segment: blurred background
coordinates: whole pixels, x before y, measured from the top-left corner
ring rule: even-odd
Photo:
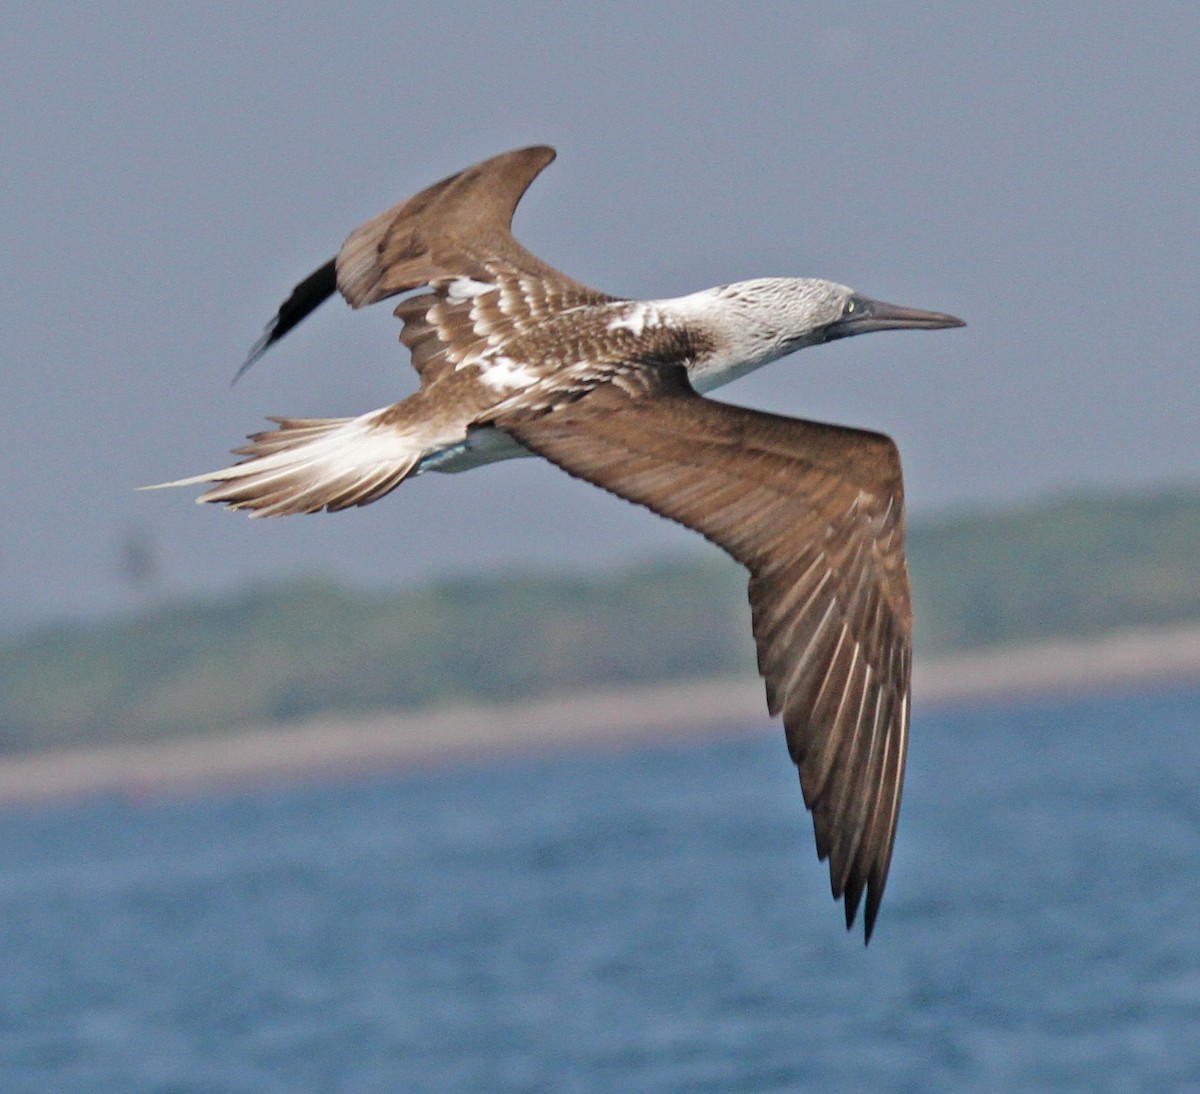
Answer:
[[[0,252],[4,264],[0,447],[9,486],[0,538],[0,922],[0,1087],[14,1091],[1111,1090],[1200,1088],[1200,875],[1196,872],[1200,628],[1200,399],[1195,348],[1200,11],[1194,3],[923,4],[907,3],[314,4],[56,4],[13,7],[0,37]],[[242,756],[228,730],[291,721],[292,736],[251,740],[267,758],[304,743],[297,719],[383,711],[580,689],[751,674],[743,576],[688,533],[531,460],[416,481],[365,511],[265,522],[192,505],[194,490],[138,494],[134,487],[215,468],[267,415],[348,416],[392,402],[416,386],[389,309],[323,308],[231,388],[233,374],[279,301],[361,221],[443,176],[500,151],[538,141],[560,150],[521,206],[514,227],[528,248],[582,281],[618,295],[663,297],[755,275],[822,275],[888,301],[961,314],[966,330],[845,340],[778,363],[720,393],[732,402],[889,432],[905,458],[920,655],[1155,629],[1136,687],[1116,687],[1096,660],[1080,694],[1009,695],[916,713],[897,855],[874,942],[843,934],[780,736],[757,705],[690,739],[619,751],[599,741],[557,753],[460,745],[459,764],[401,770],[366,754],[332,775],[179,789],[155,781],[141,751],[39,761],[38,748],[192,735],[190,760]],[[68,770],[94,792],[55,796],[47,773]],[[1182,651],[1170,683],[1147,681]],[[157,771],[183,767],[167,741]]]
[[[760,274],[827,276],[889,301],[956,312],[970,323],[964,332],[850,340],[789,359],[722,392],[730,401],[887,431],[900,442],[914,515],[1023,499],[1087,485],[1149,486],[1193,477],[1200,460],[1194,331],[1199,17],[1191,4],[1152,3],[1131,19],[1119,3],[977,6],[849,2],[835,8],[677,3],[580,6],[387,3],[150,7],[110,2],[86,6],[32,5],[10,12],[0,52],[4,328],[0,455],[8,469],[8,517],[0,527],[0,618],[6,628],[125,608],[138,585],[173,594],[223,590],[255,578],[321,571],[367,586],[522,562],[569,568],[699,548],[691,535],[532,462],[419,480],[383,504],[335,518],[257,522],[191,506],[193,491],[138,495],[135,486],[211,469],[269,414],[338,416],[385,405],[415,386],[389,307],[357,314],[331,303],[230,389],[232,375],[280,300],[362,220],[448,173],[509,147],[547,141],[561,153],[521,205],[515,229],[529,248],[583,281],[616,294],[660,297]]]

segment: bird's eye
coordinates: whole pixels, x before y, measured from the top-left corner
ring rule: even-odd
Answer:
[[[844,317],[848,317],[854,313],[856,309],[856,301],[852,296],[846,303],[844,307],[843,314]]]

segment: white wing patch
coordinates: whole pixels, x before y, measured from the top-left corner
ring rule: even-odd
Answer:
[[[540,375],[523,364],[503,355],[496,355],[488,358],[465,362],[463,364],[477,364],[481,370],[480,381],[497,391],[508,391],[526,388],[538,382]]]
[[[452,280],[446,287],[446,300],[452,305],[459,305],[494,290],[496,286],[465,277]]]
[[[658,326],[661,322],[661,316],[657,308],[644,302],[636,302],[631,305],[623,306],[621,314],[619,314],[607,324],[607,330],[611,332],[624,329],[628,330],[636,336],[640,337],[648,326]]]

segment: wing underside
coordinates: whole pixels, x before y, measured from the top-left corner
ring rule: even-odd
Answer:
[[[785,418],[720,403],[694,394],[682,368],[641,368],[600,385],[580,398],[540,413],[508,412],[494,422],[525,446],[577,476],[702,533],[750,570],[749,591],[758,656],[771,714],[782,714],[790,754],[797,766],[805,802],[813,814],[818,854],[829,861],[832,894],[844,899],[847,925],[852,924],[864,893],[866,937],[873,929],[890,864],[904,770],[909,713],[911,611],[903,549],[903,497],[898,457],[892,441],[877,434]]]

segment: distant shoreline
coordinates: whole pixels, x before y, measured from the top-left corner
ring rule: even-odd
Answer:
[[[571,746],[619,746],[630,743],[768,727],[761,682],[753,677],[644,685],[496,705],[463,705],[426,711],[383,712],[355,718],[326,717],[299,723],[252,727],[233,733],[38,753],[0,759],[0,806],[116,795],[133,797],[177,792],[199,787],[250,785],[383,770]],[[914,670],[914,711],[985,701],[1103,692],[1200,681],[1200,624],[1182,628],[1122,631],[1091,640],[1062,640],[919,661]]]

